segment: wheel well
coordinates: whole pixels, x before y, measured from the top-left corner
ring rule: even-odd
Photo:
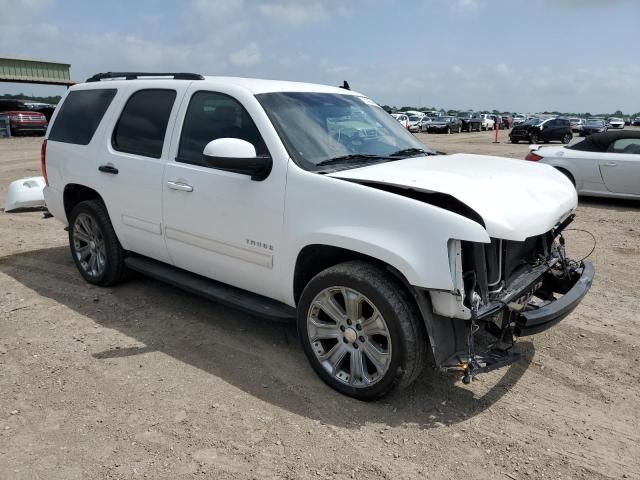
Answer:
[[[100,195],[94,190],[85,186],[77,184],[70,184],[65,187],[63,198],[65,212],[67,219],[68,219],[74,207],[79,203],[83,201],[97,199],[102,200]]]
[[[408,287],[409,284],[405,277],[395,268],[382,261],[364,254],[354,251],[337,247],[325,245],[310,245],[303,248],[299,254],[296,263],[293,285],[295,302],[297,303],[305,287],[314,276],[324,270],[340,263],[356,260],[366,261],[377,265],[387,270],[402,282],[403,286]]]
[[[564,168],[560,167],[556,167],[556,169],[562,173],[571,181],[575,188],[576,184],[575,179],[571,173],[567,170]]]

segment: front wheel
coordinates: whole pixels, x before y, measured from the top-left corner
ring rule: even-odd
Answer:
[[[529,143],[531,144],[535,144],[538,143],[539,139],[537,134],[531,134]]]
[[[90,283],[102,286],[110,286],[120,281],[124,276],[125,272],[124,259],[125,255],[111,223],[105,205],[99,200],[91,200],[78,203],[73,209],[69,217],[69,241],[72,257],[78,269],[85,280]]]
[[[450,127],[447,127],[446,133],[449,134],[453,133],[452,132]]]
[[[427,351],[427,343],[424,325],[408,292],[386,271],[374,265],[359,260],[330,267],[314,277],[304,289],[298,305],[298,332],[306,355],[317,374],[331,387],[344,394],[363,400],[371,400],[381,397],[394,390],[405,387],[414,381],[424,367]]]
[[[565,134],[562,138],[562,142],[563,144],[567,144],[571,141],[572,137],[573,136],[569,134]]]

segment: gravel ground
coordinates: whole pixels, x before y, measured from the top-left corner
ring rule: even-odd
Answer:
[[[601,479],[640,478],[640,372],[635,369],[640,360],[638,310],[640,280],[640,202],[581,199],[575,227],[592,231],[598,243],[592,258],[598,272],[592,291],[573,314],[552,330],[521,341],[522,361],[465,385],[427,368],[412,388],[379,402],[363,403],[341,396],[324,385],[308,366],[292,325],[270,323],[201,299],[150,279],[137,277],[116,288],[100,289],[83,282],[72,263],[62,225],[54,219],[44,219],[42,212],[0,213],[0,479],[214,478],[219,479],[271,478],[498,479]],[[4,198],[9,181],[39,173],[39,138],[0,139],[0,198]],[[527,145],[493,144],[493,132],[447,135],[418,135],[428,144],[441,151],[484,153],[523,158]],[[573,256],[585,255],[591,248],[590,237],[578,232],[567,233]]]

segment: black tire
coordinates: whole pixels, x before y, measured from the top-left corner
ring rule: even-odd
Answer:
[[[458,127],[457,133],[460,134],[462,132],[462,128],[463,127],[459,126]]]
[[[73,209],[69,217],[69,241],[72,257],[80,273],[87,282],[101,286],[110,286],[116,284],[124,278],[126,271],[124,263],[125,253],[117,237],[110,220],[106,207],[101,200],[91,200],[78,203]],[[79,222],[78,218],[82,215],[84,219],[89,216],[95,224],[97,235],[101,238],[103,247],[101,253],[104,258],[103,267],[99,272],[92,274],[83,263],[79,257],[78,251],[76,246],[78,242],[84,242],[78,238],[79,234],[75,225]]]
[[[563,136],[562,141],[563,144],[567,144],[571,141],[573,137],[572,135],[567,133]]]
[[[511,141],[511,143],[516,144],[520,143],[519,142],[519,140],[515,139],[512,138]]]
[[[346,395],[362,400],[375,400],[393,391],[407,387],[416,379],[423,369],[426,362],[428,343],[424,323],[410,295],[397,279],[383,269],[367,262],[359,261],[350,261],[328,268],[317,275],[307,284],[298,303],[298,316],[297,323],[299,336],[306,355],[315,371],[329,386]],[[391,348],[391,355],[386,373],[373,384],[369,386],[355,387],[337,379],[334,375],[325,369],[313,350],[314,346],[309,339],[309,335],[307,318],[311,311],[312,303],[317,295],[329,288],[338,286],[355,290],[367,297],[383,317],[389,333]]]
[[[537,133],[536,135],[535,133],[530,135],[529,142],[530,144],[534,144],[539,143],[539,139]]]
[[[452,132],[452,131],[450,127],[447,127],[446,133],[449,134],[453,133]]]

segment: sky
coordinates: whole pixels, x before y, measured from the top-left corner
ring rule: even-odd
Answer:
[[[517,112],[556,111],[639,113],[640,109],[640,0],[153,0],[104,1],[70,0],[0,0],[0,56],[19,56],[70,63],[72,79],[82,80],[99,71],[189,71],[211,75],[225,75],[290,80],[337,85],[346,79],[354,89],[382,104],[462,109],[485,109]],[[0,83],[0,93],[62,94],[62,88]]]

